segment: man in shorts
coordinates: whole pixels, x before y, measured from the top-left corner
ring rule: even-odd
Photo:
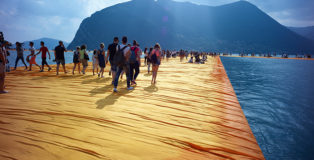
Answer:
[[[67,52],[66,47],[65,49],[64,45],[62,41],[59,41],[59,45],[56,47],[55,48],[54,52],[55,58],[56,64],[57,62],[56,75],[59,75],[59,68],[60,64],[62,64],[65,75],[67,73],[66,70],[65,65],[65,61],[64,52]]]
[[[108,46],[108,49],[106,57],[106,63],[108,63],[108,58],[109,56],[109,61],[111,66],[112,80],[112,84],[114,84],[115,76],[116,76],[117,66],[113,63],[113,59],[115,54],[117,50],[116,49],[119,42],[119,41],[118,37],[115,37],[113,43]]]
[[[48,64],[46,59],[47,57],[47,52],[49,56],[49,59],[51,59],[50,53],[47,47],[45,46],[43,41],[40,42],[41,46],[40,50],[36,55],[36,56],[40,54],[41,52],[42,54],[42,64],[41,71],[39,72],[44,72],[44,65],[47,65],[48,69],[49,72],[51,70],[51,68]]]

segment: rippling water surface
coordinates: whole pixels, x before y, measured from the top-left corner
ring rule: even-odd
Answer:
[[[261,148],[266,159],[270,160],[277,159],[289,159],[293,160],[300,159],[305,160],[314,159],[314,69],[314,61],[308,60],[271,59],[261,58],[249,58],[221,57],[222,61],[242,107],[252,130]]]

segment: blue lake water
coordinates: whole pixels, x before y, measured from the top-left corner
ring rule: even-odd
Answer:
[[[11,55],[7,57],[10,63],[9,63],[11,67],[13,67],[15,66],[15,62],[17,55],[16,51],[9,51]],[[65,52],[65,59],[66,63],[73,63],[73,52]],[[56,63],[52,61],[55,59],[53,51],[50,51],[51,56],[51,60],[49,60],[48,52],[47,55],[47,61],[49,65],[52,64],[56,64]],[[37,56],[36,59],[37,64],[41,65],[42,60],[41,59],[41,54]],[[31,54],[30,53],[29,51],[24,51],[24,59],[26,64],[29,65],[26,61],[26,57]],[[90,62],[92,61],[92,57],[93,53],[91,52],[87,53],[89,54]],[[24,65],[20,59],[17,66],[24,66]],[[144,54],[142,54],[142,59],[144,56]],[[35,53],[37,53],[36,51]]]
[[[314,160],[314,61],[310,60],[269,59],[265,58],[248,58],[226,57],[220,57],[223,63],[237,96],[241,106],[253,132],[264,155],[267,160],[279,160],[283,159],[292,160]]]
[[[17,55],[16,51],[9,51],[11,55],[7,57],[10,63],[9,63],[11,67],[14,67],[15,63],[15,62]],[[73,63],[73,52],[65,52],[65,59],[66,63]],[[51,57],[50,61],[49,59],[48,52],[47,55],[47,61],[49,65],[52,64],[56,64],[56,63],[52,61],[55,59],[54,54],[54,52],[50,51]],[[36,59],[37,64],[41,65],[42,60],[41,59],[41,54],[37,56]],[[29,51],[24,51],[24,59],[26,64],[29,65],[26,61],[26,57],[31,54],[30,53]],[[17,66],[24,66],[21,60],[20,59]],[[92,61],[92,52],[90,52],[89,55],[90,61]],[[37,52],[38,51],[34,52],[37,53]]]

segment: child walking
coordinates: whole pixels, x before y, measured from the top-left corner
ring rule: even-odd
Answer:
[[[99,78],[99,66],[98,68],[99,64],[99,62],[98,55],[99,57],[97,50],[95,49],[93,53],[93,58],[92,56],[93,64],[93,75],[95,75],[95,69],[98,71],[96,72],[98,75]]]
[[[31,42],[29,43],[30,49],[31,54],[29,55],[30,57],[29,66],[29,70],[27,71],[31,71],[32,70],[32,66],[33,64],[37,66],[41,71],[41,67],[36,63],[36,58],[34,44],[35,43]]]
[[[51,56],[49,51],[47,47],[45,46],[43,41],[40,42],[41,46],[40,50],[36,55],[36,56],[40,54],[41,52],[42,54],[42,64],[41,71],[39,72],[44,72],[44,66],[46,65],[48,67],[48,71],[50,71],[52,68],[48,65],[47,60],[47,52],[49,56],[49,61],[51,58]]]

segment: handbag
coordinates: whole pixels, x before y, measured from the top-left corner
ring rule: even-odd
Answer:
[[[84,59],[89,60],[89,58],[88,54],[84,54]]]

